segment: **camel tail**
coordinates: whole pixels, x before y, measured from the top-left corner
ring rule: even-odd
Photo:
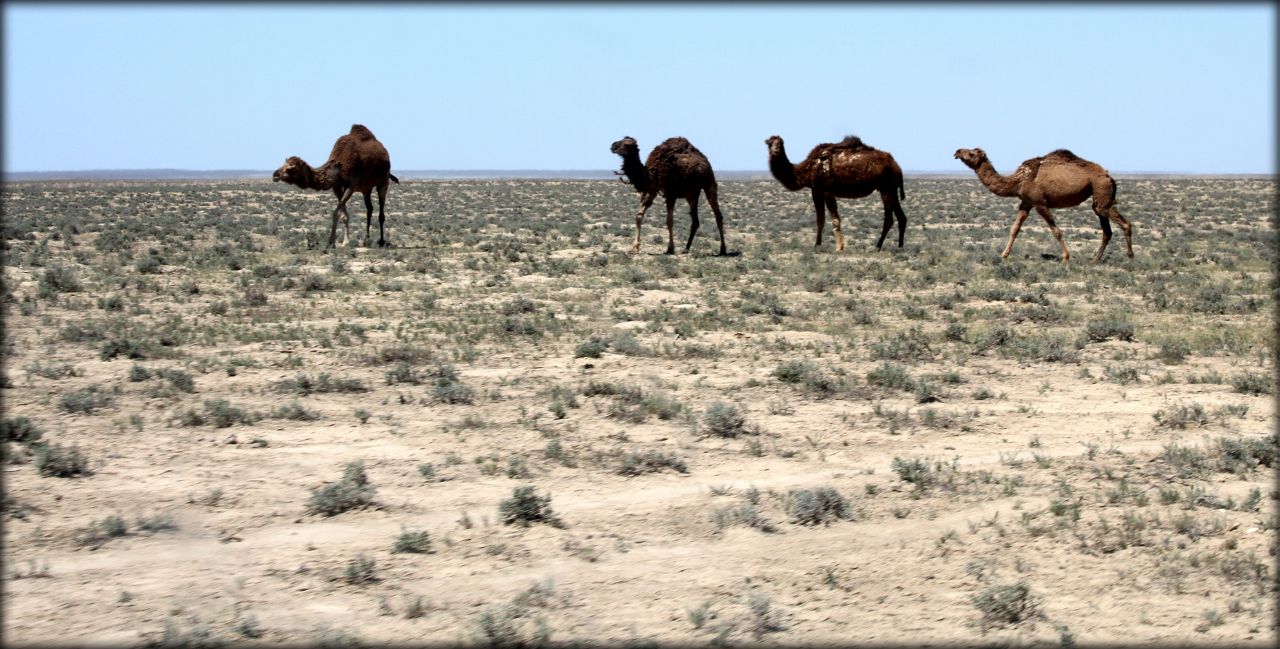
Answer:
[[[400,182],[396,176],[392,174],[388,173],[389,178],[396,183],[399,184]]]
[[[900,175],[898,186],[898,191],[900,200],[905,200],[905,193],[904,180]]]

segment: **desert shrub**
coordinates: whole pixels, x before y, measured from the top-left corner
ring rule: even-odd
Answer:
[[[926,334],[918,327],[912,327],[904,331],[896,332],[869,344],[870,351],[873,359],[902,361],[913,360],[926,360],[932,357],[933,353],[932,346]]]
[[[28,444],[38,441],[43,435],[43,431],[26,416],[20,416],[11,418],[6,417],[0,424],[0,439],[9,442]]]
[[[1168,428],[1185,429],[1192,426],[1201,427],[1208,425],[1210,421],[1209,415],[1201,403],[1192,402],[1176,404],[1158,410],[1152,415],[1158,426]]]
[[[28,365],[25,370],[28,376],[39,376],[43,378],[55,380],[83,375],[83,371],[70,363],[54,364],[45,365],[39,361],[37,361]]]
[[[88,458],[80,451],[79,447],[74,445],[68,449],[58,444],[47,444],[39,443],[35,448],[33,464],[39,475],[47,477],[71,477],[91,474]]]
[[[428,533],[424,531],[415,531],[403,528],[393,545],[391,553],[406,553],[425,554],[432,553],[430,539]]]
[[[805,525],[828,524],[833,521],[852,518],[852,510],[848,500],[832,487],[817,487],[819,488],[794,490],[789,494],[788,513],[796,522]]]
[[[326,274],[312,273],[305,276],[299,283],[299,290],[307,293],[329,291],[334,288],[333,280]]]
[[[134,267],[137,272],[143,274],[152,274],[159,273],[161,268],[166,262],[155,249],[150,249],[146,255],[141,257],[135,262]]]
[[[130,382],[140,382],[149,380],[152,378],[153,374],[148,368],[136,363],[130,367],[127,377]]]
[[[73,269],[59,265],[54,265],[45,269],[38,279],[37,288],[37,296],[41,298],[50,298],[61,293],[78,292],[82,291],[82,285],[78,277]]]
[[[156,371],[156,375],[169,381],[172,386],[177,389],[184,392],[191,393],[195,392],[194,379],[191,373],[181,370],[170,368],[162,368]],[[138,367],[135,363],[134,367]]]
[[[1280,465],[1280,433],[1275,433],[1263,438],[1249,438],[1239,437],[1233,438],[1221,437],[1216,442],[1218,453],[1217,466],[1219,470],[1239,474],[1246,474],[1259,466],[1273,468]]]
[[[431,373],[433,377],[433,395],[436,400],[442,403],[455,404],[471,404],[474,399],[474,390],[459,380],[457,372],[452,365],[444,364],[437,364]]]
[[[885,362],[867,373],[866,378],[869,384],[891,389],[907,391],[914,390],[915,383],[909,375],[905,367],[897,363],[889,362]]]
[[[917,458],[905,459],[895,456],[891,464],[891,468],[903,481],[913,484],[918,490],[925,490],[937,484],[939,480],[939,473],[929,461],[923,458]]]
[[[238,423],[251,424],[257,421],[258,417],[238,407],[232,405],[226,400],[205,400],[205,413],[208,421],[212,422],[215,428],[222,428],[231,426]]]
[[[338,482],[328,484],[313,490],[307,506],[307,512],[327,516],[333,516],[355,508],[365,507],[370,504],[377,488],[370,484],[362,461],[355,461],[347,464],[342,477]]]
[[[1101,318],[1087,322],[1084,334],[1087,342],[1100,342],[1112,339],[1123,341],[1134,341],[1134,324],[1121,314],[1109,314]]]
[[[368,390],[367,386],[359,379],[344,377],[334,377],[327,372],[323,372],[316,376],[299,374],[293,378],[281,380],[275,384],[275,390],[283,392],[294,392],[303,396],[307,396],[314,393],[347,393],[364,392]]]
[[[1038,599],[1032,595],[1027,582],[1020,582],[1012,585],[994,586],[973,597],[971,601],[982,613],[981,625],[983,629],[1013,625],[1032,618],[1041,616]]]
[[[279,406],[271,411],[271,418],[278,419],[284,419],[298,421],[313,421],[318,420],[322,417],[317,411],[306,408],[295,400],[289,404]]]
[[[178,529],[178,525],[172,514],[161,512],[152,515],[139,517],[137,521],[137,528],[143,531],[150,532],[156,532],[173,531]]]
[[[1191,346],[1187,341],[1179,339],[1161,341],[1155,357],[1167,365],[1177,365],[1183,363],[1191,352]]]
[[[640,453],[628,452],[622,454],[617,473],[626,476],[637,476],[645,473],[658,472],[668,468],[680,473],[687,473],[687,467],[684,461],[673,453],[664,453],[660,451],[650,449]]]
[[[421,383],[422,378],[416,370],[407,361],[399,361],[392,370],[387,371],[385,375],[387,384],[392,385],[405,383],[406,384],[417,385]]]
[[[91,414],[98,409],[106,407],[112,404],[114,400],[111,395],[103,393],[99,385],[94,384],[84,388],[66,393],[60,396],[58,403],[60,409],[71,414]]]
[[[818,370],[817,365],[810,361],[804,360],[785,361],[774,369],[773,376],[784,383],[801,383],[810,374]]]
[[[746,418],[737,406],[729,403],[715,401],[705,410],[703,418],[703,428],[708,434],[718,437],[737,437],[745,433]]]
[[[607,342],[597,337],[592,337],[586,341],[579,343],[575,349],[574,358],[600,358],[609,346]]]
[[[146,343],[124,338],[106,340],[100,349],[100,360],[110,360],[120,356],[137,360],[146,359],[150,350]]]
[[[1232,376],[1231,383],[1234,391],[1238,393],[1257,395],[1273,394],[1275,388],[1273,375],[1264,373],[1244,372]]]
[[[533,523],[543,523],[558,527],[563,527],[563,523],[554,513],[550,505],[551,495],[537,496],[534,486],[521,486],[514,489],[511,498],[501,501],[499,505],[499,514],[504,525],[518,525],[526,527]]]
[[[344,575],[348,583],[360,585],[379,581],[376,571],[376,561],[371,557],[362,553],[347,563]]]

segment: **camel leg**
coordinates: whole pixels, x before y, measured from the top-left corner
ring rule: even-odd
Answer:
[[[1001,256],[1007,259],[1011,252],[1014,242],[1018,235],[1023,225],[1029,216],[1029,211],[1032,205],[1024,200],[1019,206],[1015,221],[1011,229],[1008,243]]]
[[[1092,262],[1096,264],[1102,260],[1104,252],[1112,236],[1112,231],[1109,220],[1109,217],[1106,210],[1100,207],[1095,202],[1094,211],[1099,216],[1102,233],[1101,241]]]
[[[893,209],[896,217],[898,232],[898,245],[901,249],[904,244],[905,233],[907,226],[907,218],[903,209],[899,201],[894,198],[893,205]],[[922,223],[922,229],[924,224]]]
[[[1045,221],[1050,228],[1053,235],[1059,244],[1062,252],[1062,261],[1064,265],[1069,263],[1069,252],[1065,244],[1062,233],[1048,208],[1038,204],[1035,208],[1037,212]]]
[[[714,215],[720,240],[720,255],[726,255],[727,251],[724,232],[724,227],[722,214],[719,207],[717,194],[718,190],[714,183],[705,189],[708,202]]]
[[[370,233],[373,207],[372,205],[371,194],[368,192],[362,192],[363,197],[366,208],[366,235],[364,239],[363,246],[368,247],[370,243]]]
[[[884,213],[883,219],[882,230],[877,242],[876,249],[881,251],[883,242],[894,223],[895,215],[892,195],[882,191],[881,195]],[[899,247],[902,245],[902,232],[906,222],[900,222],[899,227],[900,232]]]
[[[384,231],[385,213],[385,201],[388,188],[388,184],[384,184],[377,187],[378,197],[379,228],[380,234],[378,245],[380,247],[386,247],[387,243],[385,239]],[[369,238],[367,233],[366,238]]]
[[[1131,259],[1134,255],[1131,242],[1132,234],[1132,227],[1131,223],[1121,215],[1117,208],[1113,205],[1108,210],[1110,219],[1114,221],[1120,226],[1125,238],[1126,254]]]
[[[647,211],[651,206],[657,194],[644,194],[641,199],[641,208],[636,217],[636,235],[634,240],[632,254],[638,254],[640,247],[640,239],[641,225],[644,217]]]
[[[333,248],[335,243],[338,220],[340,215],[344,215],[345,232],[345,236],[349,238],[349,214],[347,213],[346,204],[354,192],[354,189],[348,188],[343,193],[334,212],[331,227],[331,236],[327,248]],[[343,247],[347,244],[344,237]]]
[[[677,199],[673,196],[669,196],[665,198],[666,216],[666,225],[668,232],[668,246],[665,254],[672,255],[675,253],[673,232],[674,216],[674,206]]]
[[[824,196],[824,202],[827,209],[830,212],[834,235],[836,242],[836,250],[841,251],[845,250],[844,239],[842,232],[842,223],[837,209],[836,198],[832,195],[828,194]]]
[[[686,199],[689,205],[691,222],[688,240],[685,249],[685,253],[688,253],[700,224],[698,216],[698,195],[695,194],[692,198]]]
[[[815,189],[812,194],[816,215],[816,229],[817,233],[815,247],[820,247],[822,243],[822,238],[825,221],[825,212],[824,199],[822,193]]]

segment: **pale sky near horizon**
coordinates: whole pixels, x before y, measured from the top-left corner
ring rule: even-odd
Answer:
[[[388,5],[93,5],[4,4],[4,166],[8,172],[104,169],[275,169],[289,154],[322,164],[336,138],[358,121],[371,129],[390,150],[394,170],[493,169],[613,169],[619,165],[608,145],[628,134],[646,151],[668,136],[685,135],[721,170],[766,170],[766,136],[782,135],[795,162],[815,144],[853,134],[892,154],[906,171],[964,171],[952,154],[956,148],[982,146],[1001,172],[1056,148],[1067,148],[1116,172],[1275,173],[1275,7],[1273,3],[1136,5],[903,4],[505,5],[392,4]]]

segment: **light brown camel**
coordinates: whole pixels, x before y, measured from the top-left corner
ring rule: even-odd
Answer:
[[[398,178],[391,174],[389,155],[386,149],[364,125],[353,124],[349,133],[337,139],[327,161],[319,167],[313,168],[297,156],[289,157],[273,175],[273,182],[281,181],[307,189],[320,190],[332,190],[339,201],[333,215],[329,242],[325,249],[334,247],[339,216],[343,217],[344,231],[343,246],[349,240],[349,213],[345,205],[355,192],[362,192],[367,212],[365,245],[369,244],[372,213],[371,191],[377,189],[380,236],[378,242],[379,248],[387,245],[384,234],[385,200],[390,180],[399,183]]]
[[[1026,160],[1011,176],[1002,176],[995,171],[985,152],[980,148],[956,150],[954,156],[976,172],[981,183],[998,196],[1017,196],[1021,202],[1002,258],[1007,258],[1024,222],[1033,208],[1045,220],[1061,249],[1063,263],[1069,263],[1070,254],[1049,208],[1074,207],[1092,196],[1092,209],[1100,219],[1102,234],[1101,243],[1093,259],[1094,264],[1100,261],[1112,235],[1110,221],[1115,221],[1124,233],[1127,257],[1134,257],[1131,243],[1132,227],[1115,206],[1117,183],[1102,166],[1079,157],[1066,149],[1058,149],[1044,156]]]
[[[611,144],[611,151],[622,157],[622,171],[614,172],[623,182],[632,184],[641,197],[641,207],[636,216],[636,236],[632,250],[633,254],[639,252],[641,223],[645,214],[659,193],[664,196],[667,216],[668,244],[666,254],[674,254],[673,217],[674,206],[677,199],[684,198],[689,205],[691,224],[685,252],[689,251],[699,225],[697,211],[699,194],[704,192],[714,215],[720,239],[719,254],[726,255],[726,248],[723,220],[717,197],[718,188],[711,165],[706,157],[684,137],[675,137],[666,140],[652,150],[645,163],[641,165],[637,141],[630,137],[626,137]]]
[[[837,251],[843,251],[845,247],[836,198],[863,198],[874,191],[879,191],[884,207],[884,218],[882,232],[875,247],[879,250],[896,217],[898,232],[898,246],[903,247],[906,224],[906,216],[899,201],[905,198],[902,170],[890,154],[866,145],[857,136],[849,136],[839,143],[826,143],[815,146],[804,161],[796,165],[789,163],[781,136],[773,135],[765,141],[769,148],[769,165],[773,176],[792,192],[809,186],[815,208],[817,234],[815,247],[821,245],[825,219],[824,208],[831,212]]]

